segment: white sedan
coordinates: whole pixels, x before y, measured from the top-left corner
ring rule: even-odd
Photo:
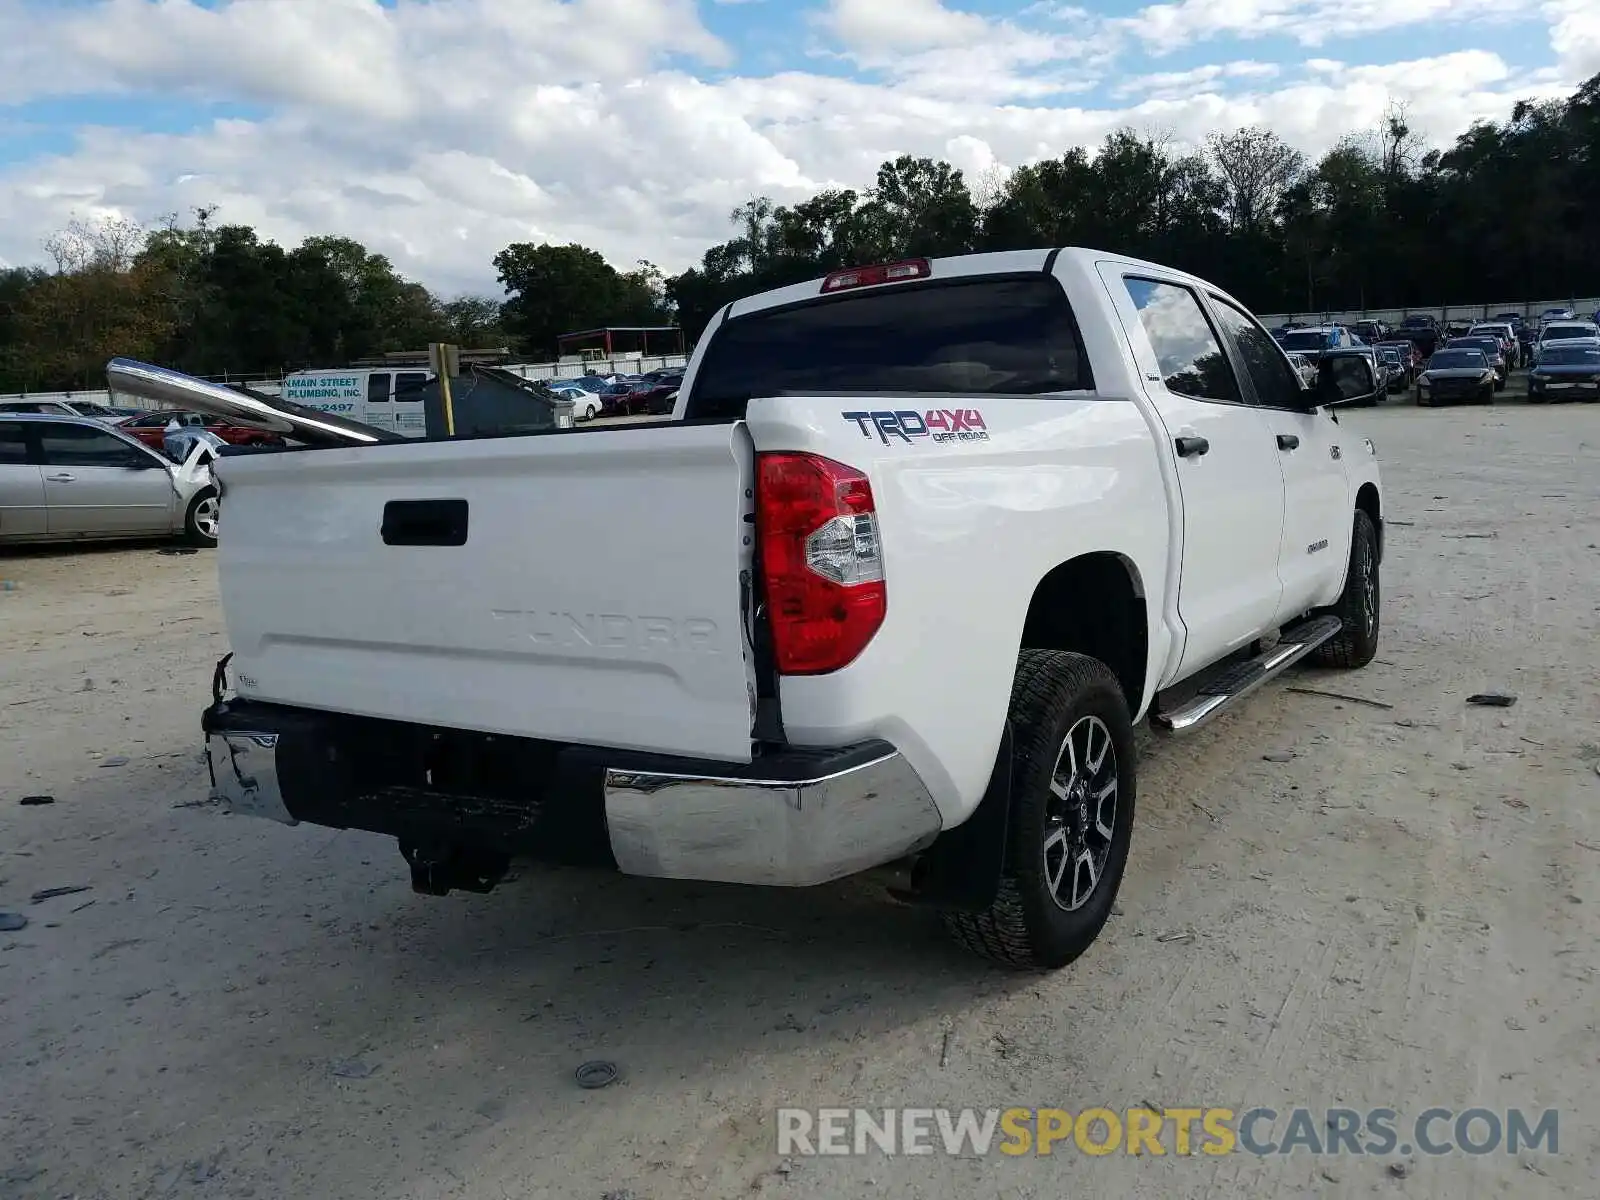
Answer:
[[[573,404],[574,418],[578,420],[593,420],[599,415],[603,406],[599,396],[575,385],[553,385],[550,390],[556,396],[561,399],[570,400]]]

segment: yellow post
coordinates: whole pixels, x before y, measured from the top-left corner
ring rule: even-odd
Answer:
[[[446,425],[447,436],[453,438],[455,433],[451,379],[458,369],[458,359],[455,347],[440,343],[432,343],[429,347],[430,367],[438,378]]]

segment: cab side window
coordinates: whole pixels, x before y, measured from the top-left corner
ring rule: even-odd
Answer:
[[[1276,408],[1298,408],[1304,406],[1298,378],[1278,347],[1264,330],[1246,314],[1221,298],[1212,296],[1220,325],[1235,341],[1261,406]]]
[[[1124,282],[1157,360],[1166,390],[1184,396],[1235,403],[1243,403],[1238,383],[1220,343],[1194,293],[1185,286],[1127,276]]]
[[[389,402],[390,396],[391,374],[387,372],[369,374],[367,386],[367,399],[368,403]]]

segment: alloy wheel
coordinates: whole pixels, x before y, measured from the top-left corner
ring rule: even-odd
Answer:
[[[203,498],[197,505],[194,514],[194,524],[198,532],[210,539],[216,539],[218,535],[220,508],[219,499],[214,495]]]
[[[1091,899],[1106,869],[1115,830],[1119,781],[1117,756],[1110,730],[1098,716],[1082,716],[1069,730],[1058,753],[1049,786],[1051,794],[1046,810],[1046,830],[1043,846],[1045,881],[1055,903],[1065,911],[1076,911]]]

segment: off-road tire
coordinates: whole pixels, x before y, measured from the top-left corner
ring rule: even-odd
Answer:
[[[216,547],[218,538],[214,532],[208,532],[202,528],[198,520],[202,504],[214,504],[217,494],[215,488],[207,487],[195,495],[191,501],[185,514],[184,535],[189,544],[205,548]]]
[[[1332,607],[1323,611],[1340,618],[1343,624],[1341,632],[1319,646],[1309,656],[1311,662],[1320,666],[1351,669],[1364,668],[1375,656],[1381,629],[1380,611],[1381,605],[1380,570],[1376,530],[1371,519],[1364,510],[1355,511],[1351,551],[1344,587],[1339,599]],[[1370,588],[1364,573],[1370,571]]]
[[[995,962],[1019,969],[1055,969],[1069,964],[1089,948],[1109,918],[1125,868],[1131,837],[1136,795],[1135,753],[1129,709],[1116,676],[1100,661],[1075,653],[1026,649],[1019,656],[1010,705],[1013,739],[1010,809],[1005,858],[997,897],[984,913],[947,912],[942,915],[952,936],[966,948]],[[1047,878],[1045,843],[1050,827],[1051,781],[1066,735],[1086,717],[1096,717],[1109,734],[1115,758],[1116,799],[1106,862],[1092,890],[1077,909],[1069,911],[1056,902]]]

